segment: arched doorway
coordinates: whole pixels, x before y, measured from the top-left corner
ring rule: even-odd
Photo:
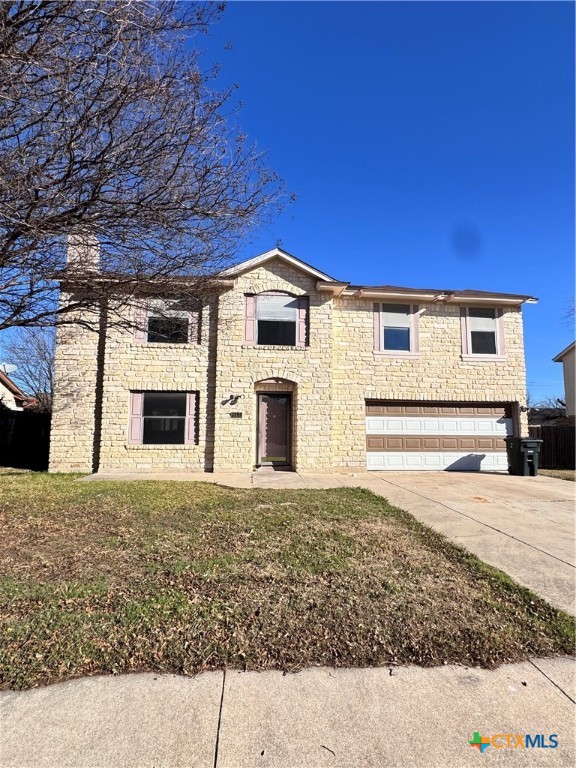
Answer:
[[[293,468],[295,463],[295,399],[297,386],[295,382],[280,378],[269,378],[255,383],[256,409],[257,418],[256,445],[256,466],[280,470],[288,470]]]

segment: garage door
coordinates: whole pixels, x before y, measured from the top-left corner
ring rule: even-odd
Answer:
[[[366,401],[366,434],[367,466],[368,470],[437,470],[490,471],[507,469],[506,451],[504,437],[513,434],[513,403],[470,403],[395,401]]]

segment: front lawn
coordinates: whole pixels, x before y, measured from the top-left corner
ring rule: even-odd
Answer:
[[[22,688],[81,675],[149,670],[188,673],[225,667],[296,670],[313,664],[352,666],[384,665],[388,663],[493,665],[534,656],[572,653],[575,628],[572,619],[375,495],[361,489],[308,490],[235,490],[204,483],[132,482],[75,482],[73,477],[15,473],[0,475],[2,540],[0,570],[0,678],[4,687]]]

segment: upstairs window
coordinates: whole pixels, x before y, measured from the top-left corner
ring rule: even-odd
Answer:
[[[464,357],[471,356],[491,357],[503,355],[503,335],[501,329],[501,311],[493,308],[477,307],[462,309],[463,324],[462,331],[463,353]]]
[[[256,305],[257,331],[257,343],[265,345],[279,345],[296,346],[296,331],[298,307],[298,300],[291,297],[272,295],[257,296]]]
[[[418,306],[403,304],[379,304],[374,304],[374,341],[375,351],[395,355],[416,355],[418,351]]]
[[[382,349],[386,351],[405,351],[407,352],[411,350],[411,309],[410,305],[382,304],[382,312],[383,344]]]
[[[147,335],[147,342],[153,343],[183,344],[188,343],[189,337],[189,317],[160,317],[148,316]]]
[[[307,343],[308,310],[309,302],[308,297],[294,297],[288,294],[270,293],[271,294],[249,295],[245,296],[245,331],[244,338],[245,342],[266,346],[281,346],[304,347]]]
[[[197,401],[197,393],[183,392],[150,392],[131,392],[130,397],[130,411],[129,442],[136,444],[153,445],[192,444],[196,443]]]
[[[155,301],[148,304],[139,304],[134,310],[134,340],[141,343],[160,344],[201,344],[201,306],[199,302],[188,300],[179,300],[181,301],[165,302]]]

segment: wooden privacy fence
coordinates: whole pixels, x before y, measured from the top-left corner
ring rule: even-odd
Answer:
[[[543,469],[575,469],[575,449],[576,427],[571,425],[549,425],[545,426],[529,426],[529,436],[543,440],[540,451],[539,466]]]
[[[0,466],[4,466],[37,470],[46,470],[48,466],[50,426],[50,414],[21,411],[12,411],[2,410],[0,414]]]

